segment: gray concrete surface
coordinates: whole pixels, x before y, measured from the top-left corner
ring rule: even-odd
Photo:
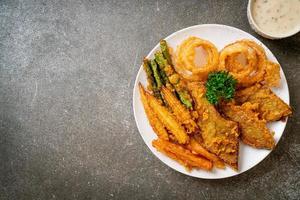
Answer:
[[[0,199],[190,199],[300,199],[300,113],[299,109],[300,97],[300,35],[277,41],[266,40],[258,36],[250,29],[246,15],[246,1],[191,1],[128,1],[78,1],[54,0],[48,1],[22,0],[0,0]],[[234,26],[250,33],[262,40],[274,53],[281,63],[289,83],[291,103],[294,109],[294,115],[289,121],[282,140],[270,156],[253,169],[239,176],[222,180],[204,180],[192,178],[181,174],[164,165],[147,148],[139,134],[135,124],[132,108],[132,92],[134,80],[142,59],[158,41],[175,31],[189,26],[204,23],[218,23]]]

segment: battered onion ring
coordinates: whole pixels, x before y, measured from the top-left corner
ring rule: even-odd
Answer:
[[[176,70],[183,78],[194,81],[202,81],[207,79],[208,74],[212,71],[216,70],[218,67],[219,58],[219,54],[217,48],[211,42],[195,37],[190,37],[187,39],[177,48],[175,62],[176,63],[175,68]],[[207,53],[207,61],[205,65],[201,67],[196,66],[195,61],[194,63],[195,57],[195,49],[198,47],[202,47]]]
[[[234,43],[228,45],[221,51],[219,61],[220,59],[219,66],[219,70],[227,70],[233,76],[238,80],[238,84],[242,87],[246,87],[262,81],[264,79],[264,75],[266,71],[266,67],[267,63],[265,52],[263,48],[259,45],[253,41],[249,40],[241,40]],[[246,57],[247,63],[245,66],[237,62],[235,58],[238,54],[242,54]]]

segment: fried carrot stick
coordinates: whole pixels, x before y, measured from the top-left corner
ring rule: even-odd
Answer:
[[[189,168],[195,167],[207,170],[211,170],[213,165],[212,166],[212,162],[204,158],[199,157],[195,155],[188,150],[177,144],[176,144],[166,141],[159,139],[152,141],[152,145],[159,151],[167,155],[173,159],[179,162],[185,166]]]
[[[193,152],[194,152],[204,157],[213,162],[216,167],[219,168],[224,169],[225,167],[225,165],[223,161],[221,160],[215,155],[206,150],[204,147],[193,138],[192,139],[191,137],[190,142],[187,146],[187,148]]]
[[[141,99],[142,102],[147,116],[150,124],[154,131],[157,135],[160,138],[164,140],[169,140],[167,131],[166,130],[164,126],[161,122],[156,116],[152,109],[151,108],[149,104],[146,96],[146,92],[140,82],[139,84],[139,88]]]

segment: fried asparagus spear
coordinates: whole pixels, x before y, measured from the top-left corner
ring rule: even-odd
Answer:
[[[196,123],[193,119],[191,114],[187,108],[182,104],[181,103],[173,93],[167,88],[163,86],[161,89],[162,94],[164,99],[173,112],[173,113],[179,122],[183,124],[186,129],[188,134],[190,133],[194,133],[200,130]]]
[[[166,74],[160,67],[160,65],[158,65],[159,70],[158,71],[159,74],[161,78],[162,85],[164,85],[168,87],[172,87],[172,85],[170,83],[168,78]],[[158,64],[156,60],[154,58],[154,61]]]
[[[161,40],[160,43],[160,47],[163,55],[166,59],[169,65],[173,66],[171,57],[170,55],[168,46],[166,41],[165,40]]]
[[[180,100],[188,109],[192,108],[192,99],[187,90],[183,81],[179,75],[174,69],[168,62],[166,58],[165,60],[163,53],[159,51],[155,53],[155,59],[159,66],[161,72],[162,70],[166,75],[167,76],[170,83],[175,89],[176,93],[177,93]]]
[[[149,60],[145,58],[144,57],[143,63],[143,67],[146,73],[147,77],[148,85],[148,89],[153,92],[154,96],[162,101],[162,97],[156,83],[151,66],[151,64]]]
[[[139,89],[142,103],[144,107],[145,112],[149,120],[149,122],[154,131],[157,135],[160,138],[164,140],[169,140],[168,134],[166,130],[164,125],[162,123],[156,116],[152,109],[151,108],[149,104],[146,96],[146,92],[141,83],[139,83]]]
[[[150,106],[157,117],[167,129],[167,130],[173,134],[178,142],[178,143],[182,144],[186,144],[188,142],[189,138],[185,130],[181,125],[176,119],[173,115],[166,107],[162,106],[156,98],[150,94],[146,92],[146,96]]]
[[[204,158],[196,156],[188,150],[177,144],[172,143],[168,141],[160,140],[162,139],[152,140],[152,146],[156,148],[159,151],[165,154],[175,160],[179,162],[189,169],[194,167],[203,169],[207,170],[211,170],[212,168],[212,162]]]
[[[153,73],[153,75],[155,79],[157,86],[158,90],[160,89],[162,85],[163,85],[162,80],[160,76],[159,70],[157,64],[155,60],[151,60],[151,62],[150,62]]]
[[[173,91],[175,90],[173,86],[174,85],[171,85],[169,80],[165,72],[161,67],[162,66],[158,64],[156,59],[153,59],[155,60],[150,62],[156,62],[152,64],[156,67],[153,68],[157,68],[157,67],[160,69],[157,69],[157,73],[158,73],[160,78],[160,82],[171,90]]]

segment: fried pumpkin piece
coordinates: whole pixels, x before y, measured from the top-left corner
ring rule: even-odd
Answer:
[[[187,149],[188,149],[194,153],[197,153],[195,154],[200,155],[205,158],[213,162],[214,166],[218,167],[216,168],[224,169],[225,167],[225,165],[223,161],[215,155],[206,150],[193,136],[190,140],[189,144],[187,145]]]
[[[253,86],[237,92],[235,98],[237,102],[241,104],[247,102],[249,102],[253,104],[258,104],[258,106],[257,110],[259,113],[259,118],[263,119],[269,122],[272,121],[277,121],[286,117],[292,114],[292,111],[290,107],[270,90],[269,88],[264,87],[259,84],[257,84]]]
[[[183,125],[186,129],[188,134],[193,133],[195,133],[199,131],[199,129],[195,121],[194,121],[190,112],[176,97],[168,88],[164,87],[163,86],[161,90],[164,98],[164,99],[173,112],[179,122],[183,124]]]
[[[225,115],[230,119],[234,121],[239,123],[239,126],[241,134],[241,138],[244,143],[257,148],[273,149],[275,145],[274,137],[271,131],[267,128],[265,120],[261,120],[258,118],[258,114],[253,111],[257,108],[257,104],[252,104],[248,102],[240,106],[229,104],[222,105],[222,110]]]
[[[180,145],[159,139],[152,141],[152,145],[159,151],[165,154],[175,160],[189,169],[194,168],[200,168],[206,170],[211,170],[213,165],[212,166],[212,162],[204,158],[197,156],[192,153],[187,149],[184,148]]]
[[[256,84],[252,86],[244,89],[238,90],[236,91],[235,95],[235,99],[238,104],[241,104],[247,101],[249,97],[258,91],[262,86],[261,84]]]
[[[189,138],[185,130],[168,109],[159,103],[159,101],[153,96],[147,92],[146,91],[146,96],[150,106],[157,117],[162,123],[166,128],[167,130],[173,134],[178,142],[178,143],[182,144],[186,144],[188,142]]]
[[[164,140],[169,140],[168,134],[167,131],[162,123],[157,117],[153,111],[149,104],[146,96],[146,92],[141,83],[139,83],[139,89],[142,103],[144,107],[145,111],[146,114],[150,124],[154,131],[157,135],[160,138]]]
[[[203,141],[203,145],[207,150],[216,155],[220,158],[231,167],[236,170],[238,169],[238,157],[239,143],[238,139],[239,135],[237,123],[229,120],[224,119],[218,112],[213,105],[209,103],[205,96],[205,86],[200,83],[195,82],[188,85],[195,103],[195,107],[199,115],[198,125],[200,128]]]

